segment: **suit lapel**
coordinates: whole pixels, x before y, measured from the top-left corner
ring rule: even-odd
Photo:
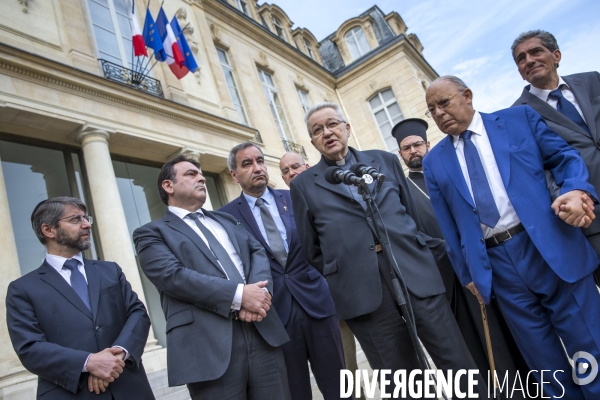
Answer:
[[[90,300],[90,304],[92,308],[93,319],[95,320],[98,313],[99,296],[101,284],[101,275],[99,270],[94,261],[90,260],[84,259],[84,266],[86,274],[88,284],[88,288]]]
[[[446,168],[447,175],[448,175],[463,198],[474,208],[474,202],[468,188],[456,154],[456,150],[453,143],[451,136],[448,136],[440,142],[442,163]]]
[[[597,139],[599,134],[596,129],[596,124],[593,122],[595,121],[589,95],[584,84],[582,83],[580,79],[573,77],[563,77],[563,80],[567,83],[569,87],[572,91],[582,112],[588,127],[591,133],[593,138]]]
[[[227,221],[223,220],[217,215],[210,211],[202,209],[202,210],[206,216],[216,221],[221,225],[228,235],[236,251],[241,258],[242,255],[235,231],[231,223]]]
[[[315,180],[315,184],[319,185],[325,189],[347,198],[354,199],[347,187],[343,184],[331,184],[326,181],[324,174],[326,170],[329,166],[322,158],[318,164],[311,168],[311,171],[316,176]],[[313,167],[315,171],[312,171]]]
[[[510,161],[509,144],[505,121],[492,114],[488,114],[480,113],[493,151],[500,174],[504,183],[505,188],[507,188],[510,180]]]
[[[290,249],[291,243],[291,222],[289,212],[289,207],[286,201],[281,193],[270,188],[268,189],[272,194],[275,199],[276,204],[281,218],[283,222],[286,229],[286,240],[288,245],[288,249]]]
[[[218,263],[212,252],[196,232],[190,227],[180,218],[174,214],[169,211],[166,212],[164,219],[166,224],[173,229],[183,234],[189,238],[204,254],[214,265],[220,272],[224,272]]]
[[[584,135],[589,137],[589,134],[571,120],[557,110],[528,91],[528,85],[524,90],[524,91],[520,99],[521,104],[529,105],[533,108],[545,119]],[[579,100],[576,95],[576,97],[579,103]]]
[[[75,291],[57,271],[45,261],[39,269],[40,279],[53,287],[72,304],[90,319],[93,319],[92,314]],[[87,268],[86,273],[87,275]]]
[[[243,194],[241,194],[237,201],[237,205],[241,215],[246,222],[250,228],[251,232],[254,236],[261,244],[267,251],[271,252],[270,248],[266,242],[260,230],[248,203]]]

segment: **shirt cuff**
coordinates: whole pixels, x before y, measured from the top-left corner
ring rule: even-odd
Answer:
[[[127,361],[130,357],[129,352],[124,348],[120,346],[116,345],[113,346],[113,348],[117,348],[121,349],[125,352],[125,356],[123,360],[123,361]]]
[[[89,358],[92,354],[91,352],[86,359],[86,360],[83,367],[82,372],[88,372],[86,368],[88,360],[89,360]]]
[[[242,299],[244,284],[239,283],[235,293],[231,307],[232,311],[233,310],[239,311],[241,309]]]

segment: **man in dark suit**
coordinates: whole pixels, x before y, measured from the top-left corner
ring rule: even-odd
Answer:
[[[422,163],[424,157],[429,153],[430,143],[427,139],[427,122],[418,118],[412,118],[401,121],[393,127],[392,132],[398,143],[400,156],[409,170],[407,180],[423,230],[428,235],[434,238],[444,239],[442,232],[432,207],[424,177]],[[464,339],[480,371],[490,371],[490,363],[488,362],[487,345],[480,306],[475,296],[467,289],[462,286],[455,273],[447,254],[438,260],[438,267],[444,283],[448,300]],[[527,365],[519,351],[495,299],[486,307],[486,312],[495,364],[495,368],[500,377],[508,376],[509,382],[514,382],[518,371],[521,376],[527,376],[528,370]],[[515,392],[510,398],[528,398],[525,393]],[[535,388],[532,384],[531,394]]]
[[[429,111],[439,128],[448,135],[424,159],[424,173],[432,204],[447,242],[448,254],[462,284],[470,289],[481,302],[489,303],[494,293],[523,356],[547,395],[572,399],[600,399],[600,378],[588,384],[575,384],[561,340],[569,356],[578,358],[577,353],[583,351],[600,360],[600,299],[592,275],[600,261],[578,227],[588,223],[581,196],[587,191],[592,198],[598,198],[594,189],[587,181],[588,172],[579,154],[546,125],[540,115],[529,107],[518,107],[487,114],[476,112],[472,104],[473,94],[460,79],[452,76],[443,76],[432,82],[425,95]],[[561,186],[561,195],[552,203],[543,169],[549,170]],[[555,379],[544,379],[541,370],[551,370]]]
[[[596,72],[588,72],[559,77],[557,70],[562,57],[555,37],[549,32],[538,30],[522,33],[514,42],[511,48],[514,60],[523,79],[530,83],[524,88],[521,96],[512,106],[528,105],[538,112],[545,120],[549,128],[557,133],[570,145],[578,151],[586,164],[590,175],[589,182],[595,187],[596,191],[600,191],[600,74]],[[596,252],[600,257],[600,218],[596,218],[589,227],[583,229],[584,234]],[[600,269],[595,272],[596,281],[600,283]],[[600,207],[596,207],[594,213],[600,217]]]
[[[335,304],[338,319],[344,319],[359,341],[373,369],[412,370],[420,367],[408,329],[393,294],[391,266],[387,262],[384,251],[390,251],[398,262],[402,279],[407,287],[418,334],[437,367],[442,370],[477,369],[463,340],[444,293],[444,286],[433,256],[423,236],[419,231],[415,208],[406,179],[396,155],[377,150],[363,152],[347,147],[351,129],[338,105],[334,103],[322,103],[312,107],[305,117],[312,144],[322,155],[320,162],[294,179],[291,184],[292,203],[298,231],[307,260],[326,277]],[[327,183],[324,174],[329,167],[337,165],[346,170],[354,163],[362,163],[375,168],[387,177],[375,199],[388,231],[390,240],[385,249],[376,241],[374,224],[380,221],[366,211],[366,207],[355,187]],[[477,375],[479,398],[486,398],[486,385],[482,377]],[[436,240],[439,247],[444,247],[443,240]]]
[[[32,212],[32,225],[37,237],[47,249],[46,259],[41,267],[10,283],[6,299],[8,331],[14,348],[25,368],[38,376],[37,398],[62,399],[104,399],[127,400],[137,398],[154,399],[141,359],[150,327],[150,320],[144,307],[116,263],[83,259],[81,252],[91,247],[90,232],[92,217],[86,215],[86,207],[80,200],[69,197],[59,197],[41,201]]]
[[[180,156],[164,164],[159,175],[158,186],[161,199],[169,208],[165,216],[135,230],[133,236],[142,270],[159,291],[166,319],[168,376],[170,386],[187,384],[192,399],[243,399],[259,400],[271,398],[290,399],[285,363],[280,346],[289,339],[275,309],[270,307],[273,287],[269,262],[260,243],[250,235],[238,221],[230,215],[222,212],[210,212],[201,208],[206,199],[205,181],[197,161]]]
[[[345,368],[340,333],[333,302],[325,280],[321,274],[307,263],[301,248],[292,211],[291,199],[288,191],[275,190],[268,187],[269,177],[262,150],[249,141],[234,147],[230,152],[228,164],[232,178],[242,187],[242,195],[220,209],[236,218],[264,247],[269,258],[274,290],[273,304],[291,340],[282,346],[292,398],[296,400],[312,399],[312,392],[308,365],[309,361],[318,386],[325,399],[340,399],[340,370]]]

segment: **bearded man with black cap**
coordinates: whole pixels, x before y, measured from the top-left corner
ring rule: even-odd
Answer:
[[[421,225],[421,229],[428,235],[434,238],[445,239],[431,204],[424,177],[422,163],[423,159],[428,153],[431,146],[427,138],[427,122],[418,118],[410,118],[397,123],[392,130],[392,134],[398,142],[400,156],[410,171],[407,178],[409,190],[413,198]],[[478,301],[469,291],[461,285],[447,255],[435,258],[446,289],[446,294],[453,313],[470,352],[480,371],[485,371],[490,369],[486,351],[486,345],[480,308]],[[504,377],[508,371],[509,382],[514,382],[517,371],[523,376],[527,376],[528,368],[514,340],[495,299],[486,307],[496,371],[499,376]],[[515,392],[512,398],[527,398],[523,393]]]

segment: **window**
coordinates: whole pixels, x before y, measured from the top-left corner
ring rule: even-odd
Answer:
[[[88,6],[93,27],[94,36],[98,50],[98,57],[125,67],[132,68],[132,43],[130,14],[131,6],[130,0],[87,0]]]
[[[311,59],[315,60],[315,59],[314,55],[313,50],[309,43],[304,38],[304,42],[307,52],[308,55]]]
[[[391,89],[386,89],[369,100],[369,103],[383,138],[389,151],[394,151],[398,149],[398,145],[396,139],[392,136],[391,132],[394,125],[404,119],[395,97]]]
[[[237,0],[238,9],[245,14],[249,16],[250,16],[249,10],[248,9],[247,2],[244,0]]]
[[[289,140],[293,141],[293,137],[283,109],[277,89],[276,89],[271,75],[263,70],[259,69],[260,78],[276,124],[281,138],[284,140]]]
[[[232,101],[237,112],[241,123],[248,125],[248,122],[245,114],[243,105],[241,99],[234,77],[232,68],[228,58],[227,52],[221,49],[217,48],[217,52],[229,91]]]
[[[300,99],[301,105],[302,105],[305,115],[310,107],[310,103],[308,98],[308,94],[304,91],[298,88],[297,89]]]
[[[356,27],[351,30],[345,35],[345,40],[351,54],[353,61],[359,58],[370,51],[370,47],[367,40],[367,39],[361,27]]]
[[[272,20],[276,35],[282,39],[282,40],[287,41],[285,37],[283,28],[281,24],[277,18],[273,18]]]

